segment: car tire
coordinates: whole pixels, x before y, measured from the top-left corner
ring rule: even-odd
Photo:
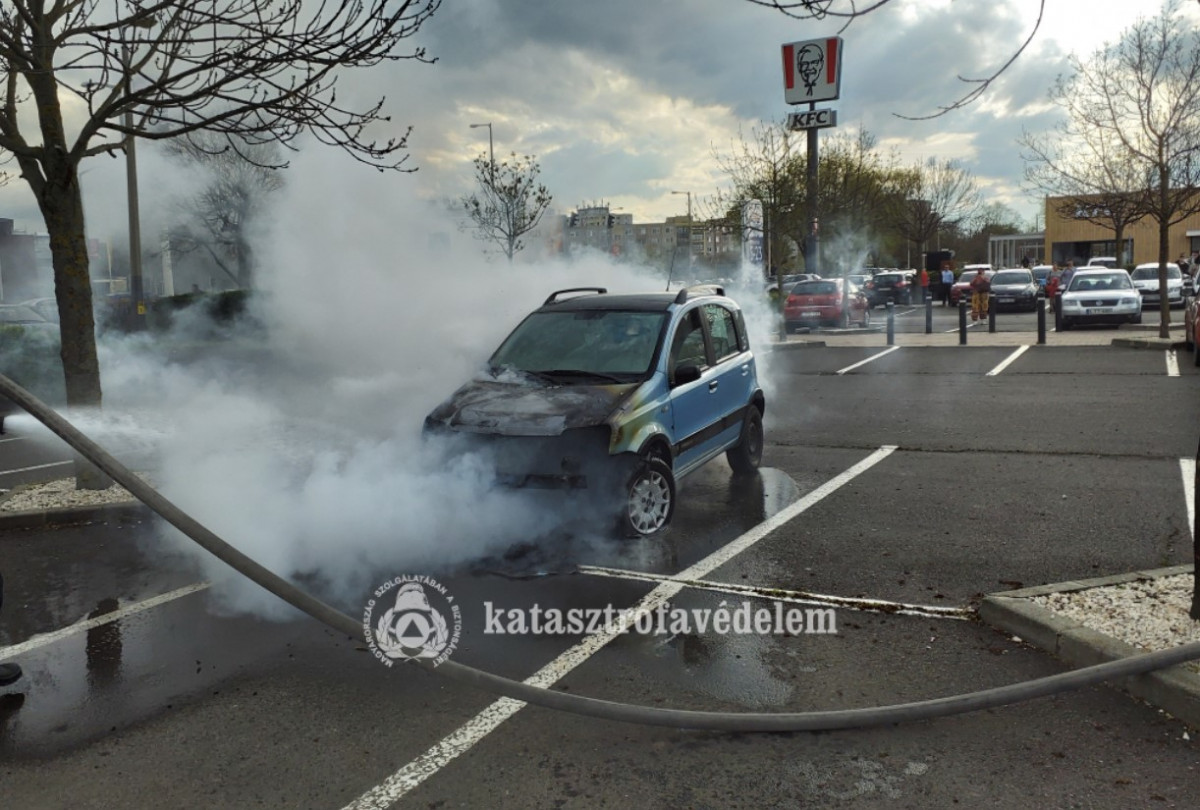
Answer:
[[[1135,324],[1142,324],[1142,316],[1140,313],[1134,317],[1132,322]]]
[[[1065,317],[1061,317],[1061,326],[1063,331],[1069,331],[1073,325],[1069,319]]]
[[[624,487],[619,521],[622,534],[628,538],[648,537],[664,529],[672,519],[676,496],[676,483],[670,466],[658,456],[640,459],[633,472],[628,478]]]
[[[746,475],[754,472],[760,467],[763,448],[763,434],[762,415],[757,406],[751,405],[747,410],[738,444],[726,451],[726,457],[729,464],[735,474]]]

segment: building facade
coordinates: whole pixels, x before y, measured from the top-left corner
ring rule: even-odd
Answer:
[[[1146,217],[1125,228],[1122,247],[1116,244],[1113,229],[1087,220],[1078,215],[1065,215],[1060,211],[1065,199],[1052,197],[1045,200],[1045,256],[1047,263],[1064,264],[1071,260],[1078,266],[1085,264],[1090,258],[1105,256],[1117,257],[1119,264],[1128,267],[1159,260],[1159,224],[1152,218]],[[1168,238],[1168,258],[1173,260],[1182,255],[1190,257],[1200,250],[1200,213],[1190,216],[1170,227]]]
[[[664,222],[634,223],[631,214],[616,213],[607,205],[582,206],[574,212],[561,217],[563,251],[568,254],[587,249],[596,250],[633,261],[644,261],[656,265],[671,261],[709,261],[740,252],[740,236],[737,230],[721,223],[696,221],[686,216],[668,217]]]

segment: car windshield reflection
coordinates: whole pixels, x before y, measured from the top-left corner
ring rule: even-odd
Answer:
[[[488,363],[493,370],[507,368],[525,372],[560,383],[610,383],[635,381],[648,375],[666,316],[663,312],[608,310],[571,311],[535,313],[525,320],[501,346]]]

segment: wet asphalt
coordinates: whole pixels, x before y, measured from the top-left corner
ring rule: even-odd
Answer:
[[[813,347],[772,356],[764,469],[751,483],[735,481],[721,460],[682,483],[675,525],[661,537],[635,544],[584,542],[561,533],[454,570],[433,572],[464,608],[463,640],[454,660],[524,679],[575,643],[579,638],[485,635],[479,605],[585,607],[633,605],[654,583],[582,572],[581,565],[669,575],[701,560],[887,444],[899,449],[704,578],[713,582],[968,609],[987,592],[1191,561],[1192,552],[1179,459],[1195,457],[1200,376],[1183,354],[1178,377],[1167,377],[1162,352],[1102,347],[1035,347],[997,377],[986,377],[1008,349],[904,348],[841,376],[835,372],[878,350]],[[345,807],[488,709],[494,698],[411,668],[387,669],[373,659],[361,639],[340,636],[303,617],[273,620],[225,613],[220,593],[201,587],[157,606],[36,647],[16,656],[28,677],[0,701],[0,792],[12,807]],[[455,756],[429,759],[397,807],[1170,807],[1192,802],[1200,789],[1195,735],[1165,715],[1108,687],[1097,687],[1019,705],[899,727],[806,734],[738,735],[640,727],[525,708]],[[1051,657],[978,622],[841,610],[836,634],[812,636],[620,636],[565,675],[554,688],[642,705],[736,711],[801,711],[881,705],[974,691],[1062,671]],[[205,582],[195,561],[175,550],[154,517],[141,520],[0,533],[6,589],[0,648]],[[681,607],[712,607],[737,596],[689,587],[671,601]],[[367,592],[338,606],[360,613]]]

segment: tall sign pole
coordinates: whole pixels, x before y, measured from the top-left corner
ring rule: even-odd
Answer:
[[[836,126],[836,109],[817,109],[817,101],[836,100],[840,95],[840,79],[843,49],[842,37],[830,37],[820,39],[789,43],[782,46],[784,76],[785,102],[792,105],[808,103],[808,111],[788,115],[788,128],[794,131],[807,130],[807,182],[806,195],[808,199],[809,231],[806,241],[805,268],[807,272],[820,272],[821,263],[819,229],[818,181],[819,153],[818,129]]]

